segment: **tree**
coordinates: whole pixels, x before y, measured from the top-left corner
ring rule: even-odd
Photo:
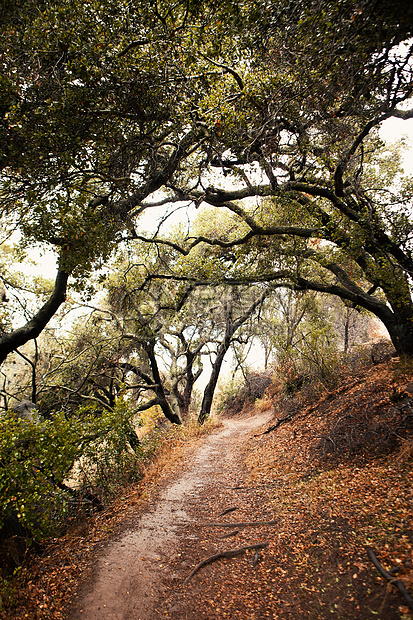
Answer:
[[[361,2],[355,7],[353,1],[333,2],[303,0],[293,4],[281,0],[245,2],[226,0],[210,6],[194,0],[118,3],[115,9],[111,3],[30,0],[3,4],[2,10],[0,130],[1,202],[5,225],[20,229],[26,244],[41,243],[56,247],[60,260],[53,294],[26,326],[14,328],[0,339],[0,358],[40,333],[65,298],[69,275],[81,286],[89,271],[103,264],[119,241],[140,236],[138,216],[144,209],[167,200],[190,200],[232,209],[246,225],[244,243],[256,236],[283,239],[325,239],[341,256],[321,260],[329,281],[311,280],[305,272],[284,273],[283,282],[298,289],[312,288],[336,294],[375,313],[386,325],[399,353],[412,353],[412,313],[408,278],[412,268],[408,237],[409,219],[400,211],[409,195],[396,197],[388,205],[370,185],[365,174],[365,160],[375,143],[370,138],[381,122],[390,117],[411,118],[413,114],[401,106],[412,94],[410,46],[399,44],[412,35],[412,9],[409,3]],[[239,201],[270,195],[279,203],[297,204],[308,214],[306,227],[287,222],[272,226],[241,207]],[[234,190],[211,183],[210,171],[232,176]],[[351,278],[346,260],[363,276],[366,286]],[[267,182],[257,183],[257,170],[266,176]],[[316,262],[315,253],[301,259]],[[228,247],[241,242],[231,237]],[[377,296],[382,290],[389,304]]]
[[[189,257],[183,260],[175,261],[170,247],[161,247],[158,252],[147,252],[146,260],[137,264],[131,263],[122,256],[117,264],[117,273],[108,283],[110,304],[121,329],[121,338],[133,341],[132,350],[140,348],[145,352],[152,376],[145,375],[148,387],[155,391],[156,399],[150,404],[166,405],[176,412],[178,420],[187,414],[194,384],[202,371],[201,356],[208,353],[211,359],[211,375],[205,389],[199,420],[202,424],[210,414],[212,402],[224,358],[230,347],[238,330],[252,318],[270,292],[270,287],[260,291],[253,287],[213,288],[208,280],[203,281],[205,272],[210,275],[214,268],[215,258],[207,262],[205,255]],[[167,275],[159,276],[161,269],[171,272],[171,278],[167,280]],[[132,257],[141,254],[135,245],[135,249],[129,248]],[[185,283],[181,284],[174,273],[178,269]],[[167,371],[165,379],[161,378],[160,364]],[[171,415],[164,411],[165,415],[172,421]],[[144,378],[142,371],[135,370]]]
[[[141,201],[167,183],[183,160],[205,141],[204,130],[198,126],[193,111],[199,93],[208,88],[208,72],[201,67],[199,73],[190,57],[194,30],[193,13],[197,8],[197,2],[164,3],[162,7],[153,2],[122,3],[114,9],[109,2],[93,3],[31,1],[2,4],[1,66],[0,137],[1,205],[5,225],[12,229],[18,227],[26,244],[40,243],[55,247],[59,256],[59,266],[54,290],[50,298],[26,325],[4,334],[0,342],[0,360],[4,360],[10,352],[38,335],[65,299],[69,275],[77,278],[81,287],[90,270],[102,264],[119,241],[133,229],[133,221],[144,208]]]
[[[267,288],[247,305],[240,303],[240,291],[235,289],[229,289],[226,295],[223,299],[221,315],[224,323],[224,332],[221,341],[217,347],[214,360],[212,364],[212,369],[210,378],[205,388],[200,412],[198,418],[198,423],[203,424],[210,415],[214,395],[224,358],[232,343],[236,333],[254,314],[262,305],[266,297],[270,294],[270,290]]]
[[[411,8],[404,16],[397,8],[386,9],[380,2],[372,10],[366,3],[355,9],[352,3],[327,5],[321,2],[317,6],[298,3],[296,11],[301,17],[287,25],[278,12],[255,28],[267,37],[250,63],[236,68],[238,95],[232,108],[225,108],[205,173],[195,188],[183,183],[177,186],[177,195],[234,212],[245,229],[239,234],[198,236],[177,249],[185,254],[202,242],[222,249],[222,255],[244,246],[243,252],[251,258],[248,273],[230,267],[221,280],[228,282],[275,282],[298,291],[312,290],[336,295],[354,307],[364,308],[378,317],[385,325],[399,354],[413,354],[413,306],[411,290],[413,267],[411,232],[413,225],[411,217],[412,181],[401,182],[394,166],[394,154],[384,148],[377,136],[377,128],[389,117],[413,119],[413,111],[402,106],[412,96],[412,45],[398,42],[412,30]],[[221,181],[211,185],[211,170],[219,168],[231,183],[231,187]],[[250,200],[254,198],[262,200],[260,209]],[[376,27],[383,18],[382,28]]]

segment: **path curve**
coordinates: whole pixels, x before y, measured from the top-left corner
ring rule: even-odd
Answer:
[[[111,542],[98,560],[92,580],[80,593],[70,616],[70,620],[153,620],[160,617],[156,610],[156,601],[164,596],[165,564],[178,547],[180,532],[193,521],[188,508],[199,500],[206,489],[219,485],[220,478],[227,480],[230,472],[236,477],[236,452],[251,432],[269,421],[273,415],[268,411],[249,418],[224,420],[222,428],[205,438],[200,446],[191,457],[186,467],[175,480],[170,480],[160,493],[155,504],[148,512],[138,515],[136,525]]]

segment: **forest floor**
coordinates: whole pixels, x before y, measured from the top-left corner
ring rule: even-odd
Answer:
[[[408,593],[413,594],[413,500],[412,492],[413,432],[413,369],[394,361],[373,366],[347,378],[337,389],[323,393],[309,405],[305,392],[289,400],[273,395],[271,410],[265,410],[264,403],[239,415],[223,419],[222,425],[210,434],[179,446],[154,465],[138,490],[131,490],[109,509],[96,516],[63,538],[50,542],[39,561],[21,570],[22,593],[13,611],[0,613],[0,618],[115,620],[153,620],[161,618],[185,620],[233,618],[238,620],[289,619],[413,620]],[[391,579],[382,578],[371,561],[372,551]],[[405,586],[407,595],[401,594],[396,586]]]

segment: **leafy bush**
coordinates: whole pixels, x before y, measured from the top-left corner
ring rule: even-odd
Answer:
[[[62,414],[58,414],[55,419],[38,423],[17,419],[8,413],[1,421],[0,452],[0,527],[4,524],[8,518],[16,516],[20,524],[36,537],[40,537],[44,533],[52,531],[54,525],[67,510],[68,493],[63,490],[63,480],[70,470],[78,453],[82,435],[79,421],[67,421]]]
[[[222,380],[220,381],[216,396],[215,405],[216,413],[221,414],[225,410],[229,409],[237,396],[237,395],[242,388],[243,381],[238,377],[226,381]]]
[[[263,397],[266,388],[270,386],[272,382],[271,373],[266,372],[260,373],[256,372],[252,372],[247,374],[243,382],[239,381],[232,381],[221,388],[219,395],[219,400],[217,408],[219,413],[233,414],[234,415],[241,412],[244,408],[254,402],[258,399]]]
[[[19,524],[35,539],[55,533],[73,503],[73,499],[81,497],[82,486],[87,485],[89,491],[95,492],[105,500],[124,479],[139,476],[139,447],[136,453],[130,448],[131,430],[130,421],[131,413],[123,403],[119,403],[113,412],[99,413],[90,408],[79,408],[75,417],[67,419],[62,412],[56,413],[51,420],[28,421],[19,419],[10,413],[0,419],[0,528],[9,521],[17,518]],[[75,462],[80,464],[84,476],[79,478],[74,488],[70,488],[65,482],[72,472]]]
[[[152,447],[147,445],[144,451],[142,444],[136,445],[131,450],[131,438],[130,413],[123,403],[118,403],[115,412],[105,411],[95,423],[90,433],[91,439],[83,442],[81,456],[79,462],[79,472],[78,481],[81,487],[88,490],[104,504],[116,493],[118,488],[141,477],[141,465],[148,451],[152,453]]]

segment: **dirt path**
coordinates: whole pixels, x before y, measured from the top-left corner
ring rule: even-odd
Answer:
[[[69,620],[153,620],[161,617],[182,618],[217,617],[191,605],[197,588],[195,578],[183,592],[182,585],[184,580],[198,561],[216,551],[217,545],[213,542],[217,537],[217,532],[208,532],[213,541],[206,544],[200,535],[199,523],[215,520],[221,512],[237,503],[236,520],[251,520],[250,502],[242,508],[239,496],[244,488],[242,448],[250,433],[270,420],[271,414],[267,412],[247,419],[225,420],[223,428],[206,438],[192,456],[184,463],[182,473],[174,480],[170,480],[160,493],[155,505],[149,512],[137,516],[136,524],[117,539],[110,543],[98,561],[92,580],[80,593]],[[224,547],[238,547],[239,543],[224,543]]]

